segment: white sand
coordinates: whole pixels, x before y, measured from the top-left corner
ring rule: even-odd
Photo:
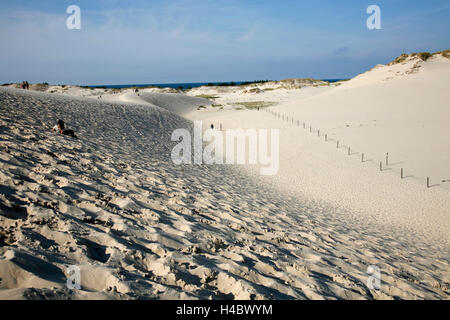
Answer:
[[[188,118],[199,119],[221,125],[225,128],[280,128],[280,171],[277,176],[268,178],[266,183],[275,182],[278,188],[344,208],[357,215],[353,219],[371,219],[373,223],[405,227],[426,242],[435,242],[446,250],[450,242],[450,127],[448,123],[450,116],[449,102],[450,98],[450,59],[437,55],[425,62],[416,57],[407,59],[404,63],[390,66],[378,66],[372,70],[338,86],[310,88],[287,92],[278,90],[252,95],[216,94],[215,103],[235,108],[236,101],[282,101],[268,110],[290,117],[288,122],[267,112],[250,110],[230,111],[211,108],[191,113]],[[389,167],[385,167],[386,152],[389,152]],[[426,178],[430,177],[431,189],[426,186]],[[379,170],[379,161],[383,161],[383,172]],[[403,167],[405,179],[401,180],[400,174]],[[249,168],[257,174],[259,168]],[[347,156],[349,146],[351,156]],[[306,122],[306,131],[302,126]],[[328,142],[324,142],[326,133]],[[337,140],[340,144],[337,150]]]
[[[450,77],[435,80],[436,74],[448,72],[448,62],[441,59],[425,62],[419,72],[384,81],[373,80],[369,73],[340,86],[310,86],[301,89],[285,88],[256,93],[243,93],[236,89],[199,88],[191,91],[190,95],[213,93],[221,97],[214,102],[225,106],[196,110],[205,100],[145,89],[138,97],[131,90],[115,94],[104,92],[101,101],[86,89],[73,88],[71,94],[90,98],[69,97],[54,93],[26,92],[18,89],[0,88],[0,298],[99,299],[155,298],[160,299],[449,299],[449,292],[448,207],[449,192],[444,183],[427,190],[420,176],[426,171],[426,164],[412,164],[413,149],[402,145],[407,143],[390,137],[385,148],[378,142],[401,132],[399,128],[423,124],[411,112],[402,120],[395,109],[401,100],[396,89],[410,88],[410,94],[401,96],[416,110],[420,104],[417,87],[425,86],[422,101],[427,101],[431,116],[423,123],[429,130],[449,117],[441,102],[449,101],[447,92],[440,89]],[[190,122],[160,107],[164,107],[193,119],[202,118],[228,127],[281,128],[281,165],[279,175],[272,177],[259,177],[254,167],[216,166],[174,166],[170,161],[171,134],[175,128],[191,128]],[[291,114],[328,132],[330,137],[355,146],[355,152],[366,152],[368,161],[361,165],[356,154],[349,159],[345,152],[294,125],[281,121],[263,111],[232,110],[234,102],[269,101],[280,103],[270,109]],[[394,162],[403,162],[407,173],[418,177],[400,181],[397,174],[398,164],[381,174],[377,170],[376,161],[388,147]],[[433,181],[446,174],[447,167],[437,167],[448,155],[448,147],[423,160],[432,166]],[[82,290],[74,291],[65,288],[68,265],[80,265]],[[368,265],[377,265],[381,270],[382,289],[372,291],[366,286]],[[79,140],[48,131],[58,117],[77,132]],[[382,107],[366,101],[368,93],[384,98]],[[442,140],[434,139],[435,144],[448,144],[448,125],[436,132],[447,133]],[[416,146],[423,148],[429,139],[425,135]],[[277,85],[265,84],[266,89]]]

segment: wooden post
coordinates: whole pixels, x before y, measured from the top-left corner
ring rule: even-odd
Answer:
[[[351,150],[349,146],[348,148],[348,155],[352,154],[351,153]]]
[[[320,137],[320,130],[318,130],[318,137]]]
[[[339,148],[339,141],[337,141],[337,148]]]
[[[364,162],[364,153],[362,153],[362,157],[361,160],[363,164]]]
[[[382,171],[382,161],[380,161],[380,171]]]
[[[312,126],[310,126],[310,132],[312,132]]]
[[[431,178],[427,177],[427,188],[430,188],[430,179]]]
[[[401,179],[403,179],[404,175],[403,176],[404,171],[403,173],[403,168],[401,168]]]
[[[325,134],[325,140],[327,143],[327,134]]]
[[[386,168],[389,164],[388,163],[389,157],[389,153],[386,153]]]

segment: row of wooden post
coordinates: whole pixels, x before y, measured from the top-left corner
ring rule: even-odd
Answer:
[[[387,168],[389,165],[389,153],[386,153],[385,164]],[[404,179],[404,169],[402,168],[401,167],[400,174],[401,179]],[[280,114],[272,111],[267,111],[270,113],[280,118]],[[427,188],[430,188],[430,179],[428,176],[426,181],[427,185]],[[379,167],[380,171],[383,171],[383,165],[382,161],[380,161],[380,165]],[[362,153],[361,160],[362,163],[364,163],[364,153]],[[348,147],[348,154],[350,157],[351,153],[351,149],[352,148]],[[328,136],[326,133],[324,137],[326,142],[328,141]],[[336,146],[339,150],[339,140],[337,140]],[[306,124],[307,123],[303,122],[303,129],[306,129]],[[300,122],[301,121],[297,120],[297,126],[300,126]],[[310,129],[310,133],[312,133],[312,125],[308,128]],[[320,130],[317,131],[318,137],[320,137]],[[289,117],[286,116],[286,120],[289,121]],[[294,123],[294,119],[292,116],[292,123]],[[284,115],[282,115],[282,119],[284,120]]]

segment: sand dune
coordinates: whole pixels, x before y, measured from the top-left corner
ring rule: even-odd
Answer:
[[[237,97],[218,93],[214,103],[231,106],[231,110],[219,110],[212,108],[191,113],[188,118],[223,124],[223,128],[280,128],[280,171],[277,176],[267,179],[266,183],[275,183],[277,188],[329,203],[352,212],[353,219],[368,219],[374,223],[405,227],[425,242],[434,242],[447,251],[450,238],[449,200],[450,196],[450,148],[450,128],[447,123],[450,118],[449,100],[450,59],[440,56],[434,56],[425,62],[417,57],[410,57],[401,63],[384,66],[380,65],[369,71],[341,84],[328,87],[312,87],[294,92],[276,90],[253,95],[241,95],[240,101],[279,101],[278,105],[268,108],[273,113],[251,110],[232,110]],[[389,153],[389,166],[385,165],[386,153]],[[425,183],[430,176],[430,189]],[[380,160],[384,171],[378,170]],[[404,179],[399,176],[403,167]]]
[[[346,92],[345,85],[311,87],[296,89],[283,88],[257,93],[227,92],[214,103],[231,103],[221,110],[211,106],[204,110],[195,110],[205,100],[179,95],[169,96],[144,92],[140,95],[120,94],[106,101],[5,88],[0,88],[0,298],[5,299],[369,299],[449,299],[449,262],[448,237],[434,242],[434,236],[448,233],[448,211],[439,211],[448,200],[448,191],[444,188],[423,191],[418,198],[428,201],[425,214],[432,219],[424,226],[434,233],[427,238],[417,225],[426,220],[414,212],[413,224],[405,223],[405,214],[395,215],[391,206],[401,190],[408,195],[405,201],[420,187],[412,180],[399,184],[388,171],[383,177],[344,158],[331,146],[319,145],[314,137],[264,111],[234,110],[234,103],[244,101],[279,100],[271,109],[288,112],[320,125],[320,117],[302,110],[317,100]],[[192,123],[172,112],[177,112],[191,119],[200,118],[230,127],[246,126],[282,128],[281,167],[279,176],[265,178],[253,174],[252,167],[226,166],[175,166],[171,161],[171,133],[178,128],[192,129]],[[81,291],[66,288],[67,269],[71,264],[81,268]],[[64,119],[68,127],[76,131],[79,139],[72,139],[49,131],[59,117]],[[381,270],[382,288],[376,291],[367,287],[369,265],[377,265]],[[371,196],[366,198],[357,189],[369,182]],[[399,203],[413,210],[418,203]],[[184,104],[194,111],[184,115]],[[390,188],[382,192],[380,185],[386,185]]]
[[[167,110],[178,115],[183,116],[189,113],[198,109],[198,107],[210,104],[210,101],[204,98],[193,97],[178,93],[165,93],[153,92],[149,90],[141,90],[138,95],[134,92],[123,94],[113,101],[121,101],[140,104],[150,104]]]

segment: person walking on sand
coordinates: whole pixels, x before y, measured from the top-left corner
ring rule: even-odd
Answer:
[[[74,132],[73,130],[65,129],[65,125],[63,121],[62,120],[58,120],[57,125],[55,125],[52,129],[52,131],[58,132],[65,135],[69,135],[75,138],[76,137]]]

